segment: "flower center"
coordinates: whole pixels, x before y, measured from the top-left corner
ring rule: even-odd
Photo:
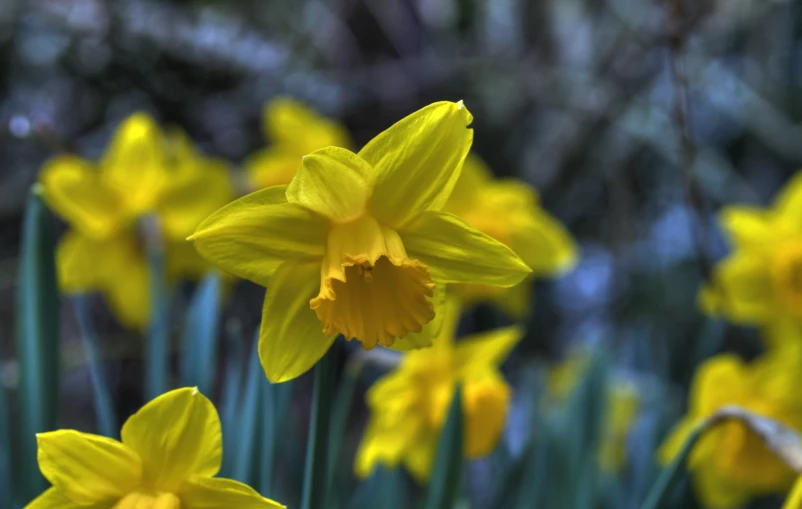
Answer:
[[[180,499],[175,495],[171,493],[153,493],[133,492],[122,498],[112,509],[180,509],[181,505]]]
[[[391,346],[396,338],[421,330],[423,325],[434,319],[434,309],[431,301],[434,287],[428,269],[417,260],[409,259],[398,234],[393,230],[382,226],[371,216],[363,216],[351,222],[334,226],[329,235],[327,249],[321,272],[320,294],[309,302],[324,327],[323,332],[328,335],[342,334],[347,339],[355,338],[361,342],[364,348],[369,349],[379,344]]]
[[[790,312],[798,316],[802,316],[802,242],[785,246],[781,246],[775,259],[772,268],[772,277],[775,289],[779,298],[783,302]]]

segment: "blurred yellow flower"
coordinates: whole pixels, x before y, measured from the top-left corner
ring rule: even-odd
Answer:
[[[753,412],[776,420],[797,430],[802,429],[802,400],[799,393],[801,371],[798,356],[789,356],[787,352],[774,351],[746,364],[732,354],[718,355],[705,362],[696,373],[689,398],[689,408],[685,417],[675,426],[658,451],[658,458],[664,464],[669,463],[677,454],[695,427],[725,405],[738,405]],[[753,496],[782,492],[790,487],[795,477],[795,473],[769,451],[759,437],[740,421],[730,420],[719,424],[705,433],[695,445],[688,459],[688,469],[692,472],[695,489],[702,502],[711,508],[727,508],[740,506]]]
[[[559,274],[573,267],[577,259],[577,248],[568,231],[555,219],[540,207],[535,189],[523,182],[513,179],[494,179],[492,173],[481,159],[474,155],[469,155],[466,159],[462,173],[444,210],[458,216],[471,226],[510,247],[532,270],[533,277]],[[519,318],[530,310],[531,278],[512,288],[491,287],[478,284],[456,284],[454,289],[467,303],[488,300],[495,302],[512,317]]]
[[[61,240],[57,253],[58,276],[61,289],[68,293],[101,291],[122,323],[128,326],[141,328],[147,323],[149,312],[148,269],[143,246],[138,234],[137,221],[143,214],[152,213],[158,216],[164,234],[167,274],[170,279],[200,276],[206,266],[185,239],[203,219],[233,197],[226,167],[221,161],[202,158],[182,132],[176,131],[164,134],[149,116],[135,113],[120,125],[103,159],[96,164],[71,155],[58,156],[47,163],[39,175],[43,196],[49,207],[67,222],[71,228]]]
[[[522,332],[517,326],[478,334],[454,341],[459,317],[459,307],[450,301],[445,307],[445,320],[441,332],[434,340],[432,347],[404,354],[399,367],[376,382],[369,390],[366,397],[371,413],[370,419],[355,459],[355,473],[365,479],[380,463],[392,468],[402,463],[420,482],[425,482],[429,477],[440,432],[445,423],[452,397],[457,384],[461,384],[465,432],[464,439],[464,452],[466,457],[473,459],[487,455],[496,447],[505,423],[512,391],[498,368],[522,337]]]
[[[790,493],[783,506],[783,509],[802,509],[802,477],[798,477]]]
[[[771,345],[798,341],[802,332],[802,172],[793,178],[775,200],[773,207],[767,209],[749,206],[729,206],[719,214],[719,221],[733,244],[733,252],[716,266],[711,281],[700,291],[699,300],[703,311],[712,314],[722,314],[734,322],[764,326]]]
[[[398,122],[368,143],[357,155],[343,148],[331,147],[308,154],[289,186],[277,186],[262,190],[235,201],[206,219],[191,238],[201,255],[228,272],[267,287],[259,341],[260,358],[269,381],[279,382],[295,378],[310,369],[326,352],[338,334],[359,340],[366,350],[378,344],[406,348],[427,346],[438,326],[436,289],[444,283],[473,281],[481,284],[507,286],[516,284],[531,271],[512,251],[451,215],[439,212],[452,190],[472,141],[471,115],[462,103],[442,102],[429,105]]]
[[[607,472],[616,473],[627,463],[626,444],[631,429],[640,412],[640,399],[637,389],[632,382],[623,380],[612,380],[607,388],[605,412],[598,452],[599,465]],[[548,398],[553,401],[565,402],[574,390],[586,372],[590,358],[586,352],[572,352],[563,362],[556,364],[549,369],[546,389]]]
[[[246,172],[250,186],[254,189],[266,188],[272,186],[289,184],[301,165],[302,157],[316,150],[331,146],[350,148],[352,144],[347,131],[342,125],[333,120],[323,117],[300,102],[289,97],[280,97],[273,100],[264,107],[262,119],[263,131],[270,145],[250,157],[246,163]]]
[[[194,388],[184,388],[171,391],[152,400],[126,421],[121,432],[122,441],[72,430],[61,430],[37,434],[39,468],[53,486],[27,505],[27,509],[98,509],[103,508],[130,509],[276,509],[285,506],[264,498],[248,486],[233,480],[214,477],[221,467],[222,455],[221,427],[217,412],[212,403]]]

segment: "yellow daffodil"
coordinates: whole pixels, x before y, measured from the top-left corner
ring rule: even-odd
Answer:
[[[325,354],[337,335],[359,340],[366,350],[378,344],[400,348],[428,346],[440,322],[434,319],[442,302],[434,296],[446,282],[510,286],[517,283],[531,271],[511,250],[450,214],[439,212],[451,192],[472,141],[471,115],[462,103],[440,102],[426,107],[395,124],[368,143],[358,154],[334,146],[307,154],[289,186],[277,186],[256,192],[224,207],[204,221],[191,238],[202,255],[226,271],[267,287],[258,349],[267,377],[273,382],[287,381],[307,371]]]
[[[569,233],[559,222],[539,206],[537,192],[530,186],[516,179],[495,179],[483,161],[475,155],[470,155],[466,159],[462,173],[444,210],[455,214],[471,226],[510,247],[532,270],[533,277],[559,274],[571,268],[577,260],[577,248]],[[530,308],[531,278],[512,288],[491,287],[479,284],[456,284],[454,289],[467,303],[485,300],[495,301],[511,316],[519,318]]]
[[[517,326],[478,334],[454,341],[459,315],[459,307],[449,302],[441,332],[435,339],[432,347],[404,354],[399,367],[376,382],[366,394],[371,413],[367,429],[358,450],[355,462],[355,473],[362,478],[367,477],[379,463],[392,468],[402,463],[420,482],[425,482],[429,477],[440,432],[444,425],[456,385],[462,386],[462,406],[464,418],[464,455],[471,459],[482,457],[493,451],[499,439],[505,423],[512,391],[498,368],[522,337],[522,332]]]
[[[182,133],[175,131],[165,136],[151,118],[143,114],[133,114],[119,127],[103,159],[97,164],[69,155],[58,156],[47,163],[40,175],[42,194],[48,205],[70,225],[58,248],[57,264],[60,287],[66,293],[102,291],[120,320],[128,326],[141,327],[147,322],[149,312],[148,269],[143,245],[138,234],[137,221],[145,214],[156,214],[164,234],[167,273],[169,278],[198,277],[206,266],[185,240],[202,219],[233,198],[225,164],[201,157]]]
[[[300,166],[302,157],[316,150],[331,146],[350,148],[352,144],[345,128],[335,121],[322,116],[296,100],[284,96],[271,101],[264,109],[262,120],[264,134],[271,146],[254,154],[246,163],[246,171],[250,185],[254,189],[266,188],[272,186],[289,184]]]
[[[696,373],[691,389],[688,413],[674,428],[659,450],[658,457],[665,465],[674,458],[695,427],[725,405],[737,405],[761,415],[774,419],[794,429],[802,430],[802,399],[799,394],[801,378],[798,358],[792,358],[785,352],[775,351],[750,363],[745,363],[732,354],[718,355],[705,362]],[[753,496],[782,492],[790,487],[795,477],[794,472],[769,451],[759,437],[739,421],[731,420],[722,423],[706,432],[691,451],[688,462],[698,496],[705,505],[712,508],[727,508],[740,506]]]
[[[738,323],[764,326],[773,345],[795,338],[797,342],[802,335],[802,174],[798,174],[777,197],[773,206],[767,209],[750,206],[729,206],[720,213],[719,221],[733,244],[733,252],[716,266],[710,283],[700,291],[701,308],[710,314],[721,314]]]
[[[620,471],[627,461],[626,450],[627,439],[640,410],[640,398],[637,390],[632,382],[624,380],[612,380],[607,388],[604,420],[598,453],[599,464],[604,471],[615,474]],[[589,356],[584,353],[572,352],[564,361],[551,367],[547,379],[547,394],[550,400],[558,402],[566,401],[573,391],[586,371],[590,360]]]
[[[194,388],[184,388],[171,391],[151,401],[126,421],[121,432],[122,441],[72,430],[61,430],[37,434],[39,468],[53,486],[28,505],[28,509],[277,509],[285,506],[264,498],[248,486],[233,480],[214,477],[220,469],[222,458],[222,444],[220,420],[214,405]]]

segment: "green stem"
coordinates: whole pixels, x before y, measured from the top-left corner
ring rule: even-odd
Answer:
[[[145,393],[148,400],[152,400],[167,391],[169,387],[168,376],[169,371],[168,364],[169,355],[168,306],[167,291],[165,278],[164,247],[158,220],[155,216],[148,216],[142,219],[141,226],[148,259],[150,291],[149,322],[146,344],[146,362]]]
[[[303,490],[301,509],[323,509],[325,505],[327,482],[328,456],[328,432],[331,410],[332,377],[335,357],[331,350],[316,364],[312,405]]]

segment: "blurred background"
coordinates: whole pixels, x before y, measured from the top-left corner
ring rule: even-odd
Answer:
[[[527,335],[504,368],[516,393],[504,440],[507,455],[520,456],[533,425],[531,414],[544,384],[544,366],[560,361],[577,346],[602,347],[608,376],[636,386],[641,410],[626,444],[630,462],[604,500],[598,498],[584,507],[637,507],[655,476],[653,450],[683,410],[689,382],[698,362],[724,349],[752,357],[762,349],[755,331],[706,318],[697,310],[696,293],[715,262],[729,250],[714,219],[717,209],[730,202],[766,204],[802,162],[802,4],[789,0],[272,0],[172,0],[0,0],[0,375],[9,394],[14,395],[18,372],[14,351],[14,300],[24,202],[42,164],[56,153],[73,152],[92,160],[100,157],[116,125],[134,111],[147,111],[162,124],[182,127],[203,152],[230,160],[236,173],[246,157],[267,144],[260,125],[263,105],[278,95],[290,95],[345,124],[358,147],[402,117],[433,101],[462,99],[474,115],[474,149],[498,176],[518,177],[538,189],[542,206],[568,228],[579,246],[579,264],[564,276],[537,280],[532,308],[525,318]],[[117,415],[122,419],[143,404],[141,340],[119,326],[99,300],[92,298],[92,313]],[[89,374],[73,309],[65,298],[61,309],[62,371],[60,426],[92,431],[95,424]],[[247,352],[260,318],[262,288],[241,281],[232,291],[221,320],[220,371],[235,348]],[[346,479],[365,420],[364,389],[382,370],[368,365],[358,384],[340,460]],[[467,484],[466,507],[491,507],[499,492],[497,455],[470,466],[468,475],[485,481]],[[275,469],[287,504],[292,503],[302,466],[304,433]],[[308,374],[294,382],[288,405],[288,426],[306,430],[311,382]],[[480,330],[510,323],[510,318],[489,305],[471,307],[462,328]],[[194,286],[187,284],[177,296],[172,315],[179,328]],[[348,477],[342,507],[359,507],[359,485]],[[684,486],[677,507],[694,507],[693,494]],[[353,345],[340,344],[342,366],[346,365]],[[218,399],[224,390],[221,375],[213,387]],[[403,477],[403,484],[414,493],[415,483]]]

